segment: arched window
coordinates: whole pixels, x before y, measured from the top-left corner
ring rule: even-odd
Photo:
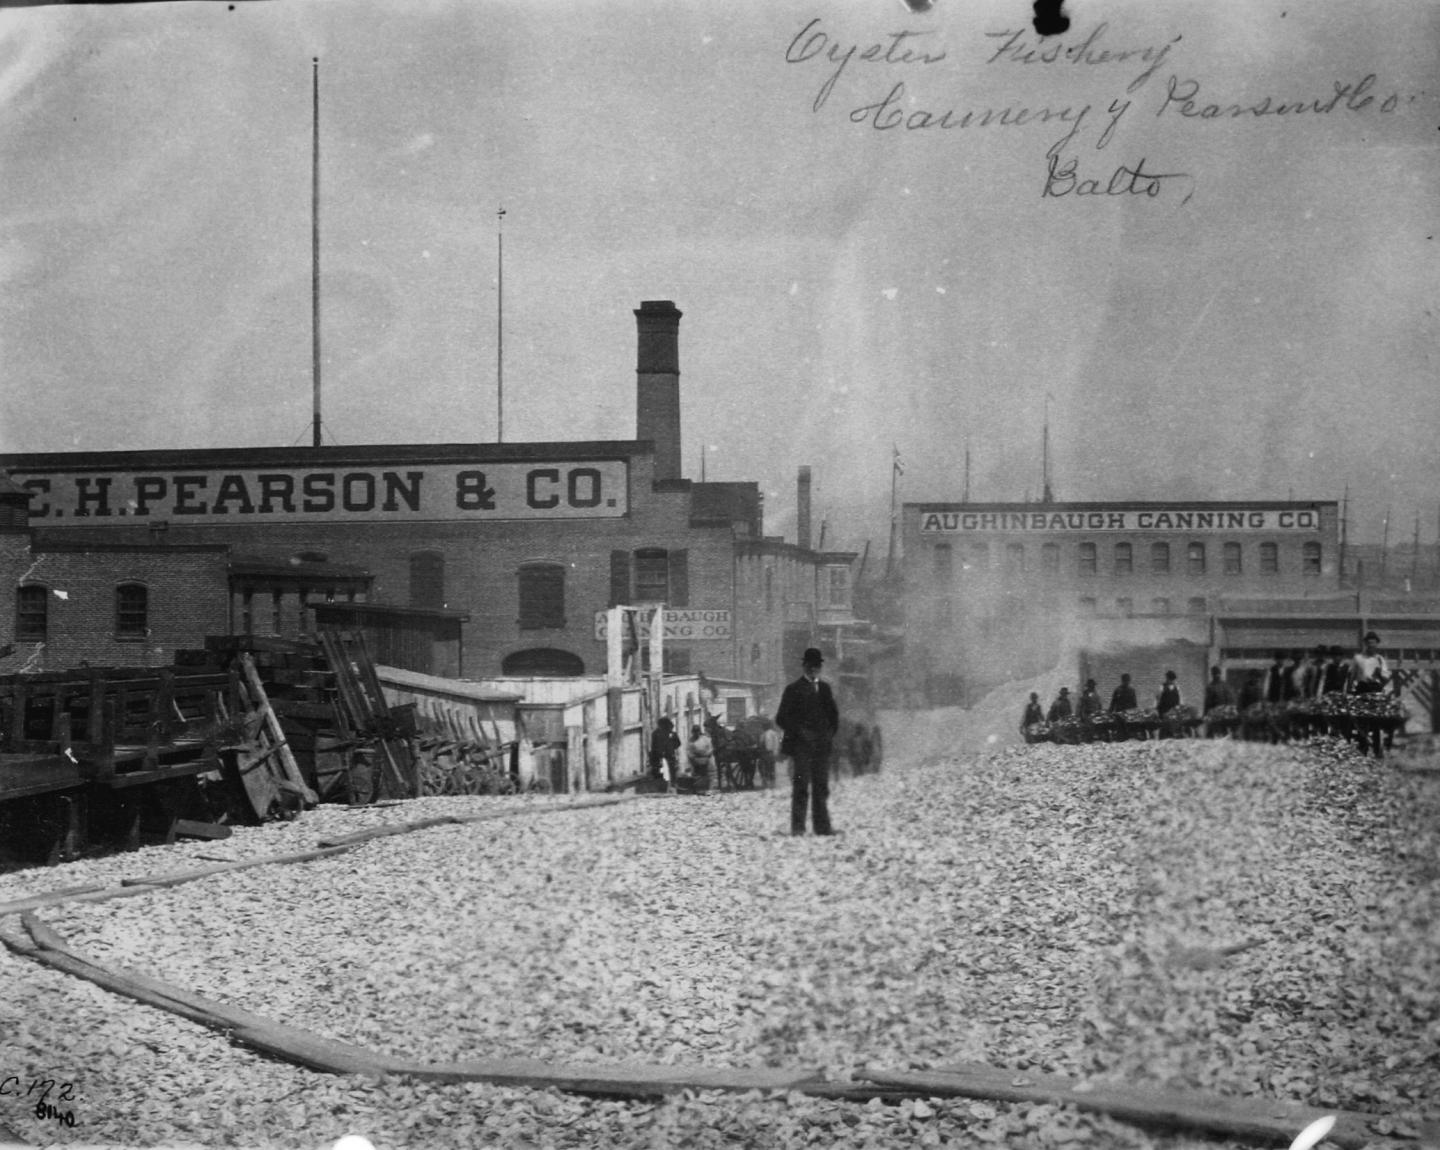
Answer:
[[[1115,575],[1130,575],[1133,571],[1133,551],[1132,544],[1128,542],[1115,543],[1114,553]]]
[[[1170,546],[1168,542],[1154,542],[1151,546],[1151,572],[1158,574],[1168,574],[1170,570]]]
[[[1259,545],[1260,565],[1261,574],[1278,574],[1278,545],[1273,542],[1263,542]]]
[[[502,662],[502,674],[509,676],[566,677],[584,675],[584,663],[579,657],[570,652],[554,648],[532,648],[508,655]]]
[[[1042,564],[1042,571],[1048,574],[1058,573],[1060,568],[1060,548],[1058,544],[1051,542],[1043,543],[1041,548]]]
[[[1238,542],[1225,542],[1223,546],[1223,570],[1226,575],[1240,575],[1242,571],[1242,544]]]
[[[1322,571],[1322,548],[1319,542],[1312,541],[1302,544],[1302,574],[1307,575],[1320,575]]]
[[[437,551],[413,552],[410,557],[410,607],[430,609],[442,609],[445,605],[445,556]]]
[[[1092,542],[1081,542],[1078,548],[1078,573],[1083,576],[1092,576],[1096,574],[1097,566],[1097,554],[1096,545]]]
[[[148,590],[144,584],[132,582],[118,584],[115,593],[115,635],[117,639],[144,639],[149,632],[148,613]]]
[[[1203,542],[1190,542],[1187,547],[1187,554],[1188,572],[1192,577],[1206,574],[1206,550]]]
[[[528,564],[518,570],[518,601],[519,605],[518,626],[523,629],[565,628],[565,568],[557,564]]]
[[[17,642],[29,643],[46,642],[48,635],[48,611],[49,591],[45,586],[36,584],[24,584],[17,589],[15,634]]]

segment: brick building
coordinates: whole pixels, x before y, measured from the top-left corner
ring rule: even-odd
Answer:
[[[1302,619],[1306,602],[1320,615],[1330,611],[1340,590],[1339,508],[1335,501],[1256,501],[1252,502],[917,503],[903,505],[902,522],[907,674],[931,696],[965,694],[1051,669],[1067,650],[1093,653],[1087,671],[1111,675],[1104,652],[1118,651],[1139,680],[1174,664],[1191,698],[1202,690],[1206,663],[1219,659],[1224,638],[1215,621],[1244,615],[1247,603],[1284,603],[1291,619]],[[1320,642],[1305,628],[1290,628],[1288,647]],[[1236,665],[1246,665],[1256,653],[1248,647]]]
[[[152,647],[186,646],[220,630],[297,636],[321,620],[363,626],[382,637],[380,656],[415,670],[454,676],[582,674],[604,671],[607,655],[598,615],[614,603],[666,605],[666,668],[760,683],[784,681],[790,648],[833,637],[851,620],[847,577],[854,554],[817,551],[764,536],[761,492],[755,483],[695,483],[682,477],[678,334],[681,313],[670,301],[647,301],[637,311],[637,439],[621,441],[349,446],[36,454],[0,457],[0,465],[25,494],[11,496],[12,533],[28,539],[30,552],[6,557],[17,602],[38,601],[41,579],[29,561],[41,554],[72,583],[84,567],[99,584],[145,588]],[[125,650],[119,616],[78,618],[56,609],[45,666],[59,666],[69,650],[106,648],[115,662]],[[168,589],[172,583],[192,588],[182,611]],[[17,669],[19,650],[0,662],[0,671]],[[808,525],[808,470],[801,490]],[[94,633],[71,638],[72,626]]]

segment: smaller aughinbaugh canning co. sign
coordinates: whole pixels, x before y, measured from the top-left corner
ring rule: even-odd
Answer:
[[[1320,512],[1314,508],[1201,510],[1181,508],[1172,509],[1148,507],[1099,510],[930,511],[920,513],[920,533],[1021,532],[1051,533],[1068,532],[1203,530],[1228,531],[1317,531],[1320,527]]]
[[[663,637],[666,641],[705,640],[725,640],[731,638],[731,612],[727,609],[665,609],[662,617]],[[649,640],[651,612],[640,611],[634,614],[639,641]],[[598,610],[595,614],[595,638],[602,641],[606,638],[607,612]]]
[[[88,526],[124,525],[139,520],[202,524],[304,523],[326,520],[385,522],[446,520],[615,518],[627,512],[627,463],[622,460],[590,462],[506,463],[379,468],[296,468],[179,470],[139,472],[11,473],[16,482],[34,493],[30,507],[31,522],[69,521]]]

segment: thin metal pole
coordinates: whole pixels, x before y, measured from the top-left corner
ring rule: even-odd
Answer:
[[[497,213],[497,442],[503,442],[503,219],[506,213],[502,206]]]
[[[312,138],[312,381],[313,391],[312,446],[318,448],[322,443],[320,317],[320,204],[319,155],[320,151],[318,57],[313,59]]]

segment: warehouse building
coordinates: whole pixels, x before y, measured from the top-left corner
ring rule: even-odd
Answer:
[[[1157,502],[919,503],[903,505],[902,522],[908,674],[927,695],[953,697],[1050,670],[1067,650],[1088,652],[1088,665],[1076,669],[1077,678],[1116,679],[1123,664],[1140,684],[1174,666],[1191,699],[1202,691],[1206,667],[1229,649],[1236,668],[1248,667],[1261,646],[1312,647],[1323,639],[1309,626],[1290,627],[1281,636],[1266,622],[1262,636],[1247,636],[1242,621],[1253,605],[1265,621],[1278,613],[1298,622],[1309,615],[1330,615],[1342,604],[1339,503],[1330,501]]]
[[[322,622],[366,629],[380,662],[446,676],[580,675],[606,669],[603,611],[614,604],[664,604],[666,669],[768,685],[785,681],[789,648],[829,639],[854,622],[848,597],[851,552],[824,552],[764,535],[761,491],[756,483],[696,483],[681,477],[679,311],[671,301],[646,301],[637,311],[636,440],[483,444],[341,446],[35,454],[0,457],[9,479],[8,531],[26,544],[7,555],[16,643],[0,670],[71,665],[77,652],[115,662],[136,634],[159,661],[217,631],[296,636]],[[808,522],[808,471],[799,488]]]

